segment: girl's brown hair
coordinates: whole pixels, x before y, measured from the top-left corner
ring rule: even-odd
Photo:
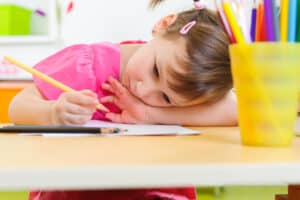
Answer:
[[[181,61],[181,65],[184,69],[185,73],[175,71],[171,68],[169,71],[174,81],[169,81],[170,88],[171,88],[176,92],[183,95],[188,101],[193,101],[200,97],[204,102],[208,103],[217,101],[224,97],[232,87],[232,80],[230,66],[229,49],[229,40],[223,29],[222,25],[216,13],[213,11],[206,9],[196,10],[198,9],[193,9],[179,13],[175,22],[170,26],[169,26],[163,36],[168,39],[173,39],[179,37],[185,37],[187,58]],[[180,32],[181,27],[194,20],[197,22],[189,31],[186,35],[181,35]],[[165,0],[151,0],[150,7],[154,7]]]

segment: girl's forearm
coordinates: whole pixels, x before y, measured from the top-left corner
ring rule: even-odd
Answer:
[[[38,90],[33,86],[30,87],[25,89],[16,96],[14,98],[10,104],[9,109],[9,115],[12,122],[13,123],[17,124],[32,125],[51,125],[53,124],[51,114],[51,106],[52,108],[53,101],[48,101],[43,99]]]
[[[166,108],[151,108],[149,112],[148,111],[149,118],[153,123],[168,124],[177,124],[193,126],[211,126],[216,125],[220,126],[222,125],[224,126],[237,125],[237,112],[236,99],[234,94],[230,93],[222,100],[214,104],[210,105],[197,105],[188,107]]]

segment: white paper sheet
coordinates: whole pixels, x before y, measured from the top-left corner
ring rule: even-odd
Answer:
[[[191,135],[200,134],[200,131],[196,131],[191,129],[176,125],[153,125],[131,124],[121,124],[103,121],[95,120],[91,120],[85,125],[83,126],[96,127],[114,127],[124,129],[128,130],[127,131],[122,133],[114,134],[102,134],[102,136],[130,136],[149,135]],[[69,134],[43,134],[43,136],[52,137],[52,136],[59,137],[63,136],[64,137],[68,136],[66,137],[73,136],[71,137],[84,136],[89,136],[93,135],[94,136],[96,134],[73,134],[67,133]]]

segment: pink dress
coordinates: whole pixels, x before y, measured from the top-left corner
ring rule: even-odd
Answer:
[[[66,48],[38,63],[34,68],[77,90],[89,89],[97,93],[99,98],[109,94],[101,89],[101,84],[107,81],[110,76],[119,79],[120,71],[120,45],[105,42],[91,45],[76,45]],[[195,188],[191,187],[189,188],[171,188],[157,189],[153,188],[149,189],[137,189],[115,190],[101,190],[57,191],[35,191],[30,193],[29,200],[159,200],[196,200]],[[58,98],[62,91],[43,81],[37,78],[34,78],[34,82],[46,100],[54,100]],[[93,119],[106,120],[103,113],[98,111],[93,114]],[[106,105],[112,112],[121,112],[115,105],[107,104]],[[125,42],[127,44],[133,42]]]

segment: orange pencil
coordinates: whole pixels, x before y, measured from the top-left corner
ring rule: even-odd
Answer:
[[[266,33],[264,19],[264,6],[262,2],[259,2],[258,8],[257,11],[256,28],[255,41],[264,41],[265,39]]]
[[[262,15],[261,11],[262,11],[261,7],[261,3],[260,2],[257,8],[257,12],[256,25],[255,41],[258,42],[256,41],[261,41],[261,19]]]

